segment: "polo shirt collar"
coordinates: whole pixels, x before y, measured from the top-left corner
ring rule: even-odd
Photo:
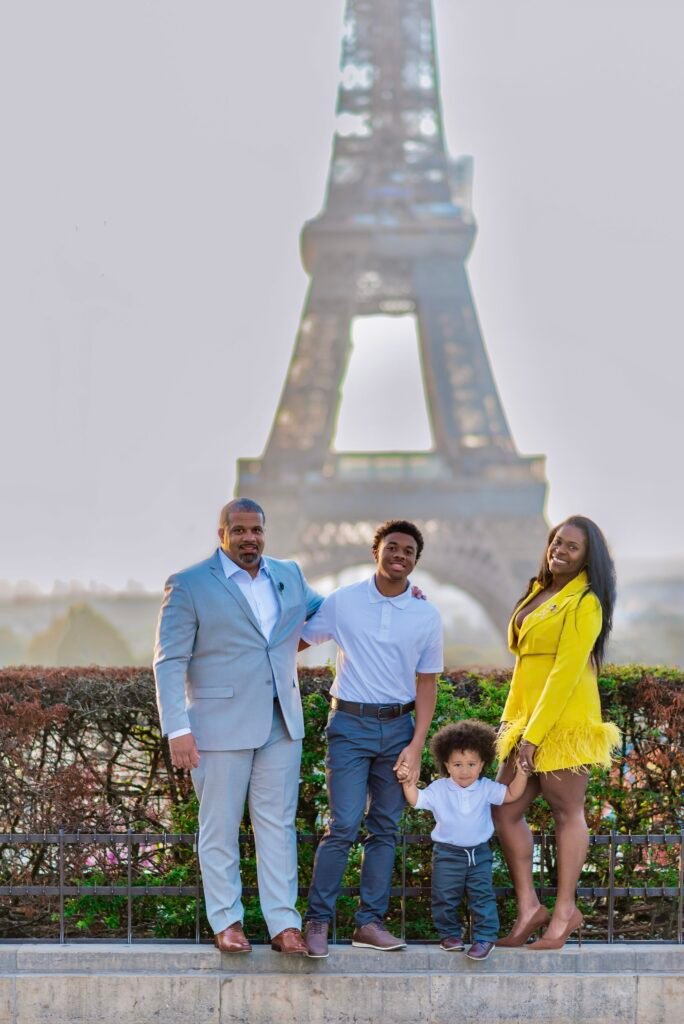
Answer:
[[[449,776],[447,780],[450,788],[458,791],[471,793],[476,791],[479,787],[481,783],[481,776],[467,787],[462,787]]]
[[[218,547],[218,553],[225,576],[229,578],[241,571],[246,572],[243,568],[238,565],[226,555],[222,548]],[[263,573],[268,576],[271,576],[266,562],[262,556],[260,563],[259,574]]]
[[[380,593],[375,582],[375,573],[370,578],[368,584],[368,592],[370,603],[377,603],[385,601],[400,609],[405,608],[413,598],[411,591],[411,584],[409,579],[406,590],[402,593],[393,597],[388,597]]]

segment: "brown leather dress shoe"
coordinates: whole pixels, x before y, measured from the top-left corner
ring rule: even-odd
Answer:
[[[214,944],[221,952],[232,953],[248,953],[252,951],[252,948],[244,933],[242,926],[240,922],[236,922],[214,935]]]
[[[299,929],[295,928],[286,928],[271,939],[271,949],[278,952],[290,955],[308,955],[308,951],[307,946]]]

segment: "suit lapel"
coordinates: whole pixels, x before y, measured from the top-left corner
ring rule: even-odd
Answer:
[[[508,639],[509,643],[509,649],[512,651],[517,651],[520,642],[521,636],[531,615],[526,616],[520,629],[518,630],[516,624],[516,620],[520,610],[530,602],[538,592],[540,588],[540,584],[536,581],[531,591],[515,608],[509,623]]]
[[[226,577],[222,566],[220,558],[217,552],[209,567],[212,574],[237,603],[255,629],[263,636],[258,622],[249,604],[242,593],[238,585],[231,579]]]
[[[280,576],[279,566],[270,559],[264,557],[264,561],[267,566],[275,593],[278,606],[278,616],[271,632],[270,643],[272,643],[278,632],[282,620],[283,608],[283,594],[286,586]]]
[[[582,571],[579,575],[569,582],[564,588],[541,604],[525,617],[518,635],[518,647],[529,629],[547,620],[552,616],[559,613],[570,599],[576,594],[587,588],[588,584],[588,578],[586,572]],[[516,610],[515,615],[520,611],[521,604]],[[528,599],[532,599],[532,593]]]

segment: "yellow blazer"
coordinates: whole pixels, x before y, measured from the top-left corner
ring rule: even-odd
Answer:
[[[521,608],[540,592],[541,584],[536,582],[527,598],[516,607],[509,625],[508,636],[510,650],[516,655],[516,662],[502,720],[506,725],[497,742],[497,754],[502,761],[524,740],[536,745],[535,766],[539,772],[569,769],[591,764],[611,765],[611,751],[619,745],[620,735],[616,726],[602,721],[597,679],[590,655],[602,626],[602,610],[599,600],[590,589],[586,572],[582,572],[558,592],[527,615],[519,631],[514,621]]]

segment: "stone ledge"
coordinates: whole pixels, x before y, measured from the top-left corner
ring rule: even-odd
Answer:
[[[570,946],[561,951],[498,950],[481,965],[432,946],[413,946],[400,953],[384,953],[347,946],[333,947],[328,961],[284,957],[260,946],[249,956],[222,955],[208,945],[54,945],[22,944],[0,946],[0,1024],[190,1024],[334,1024],[453,1024],[454,1017],[483,1024],[619,1024],[667,1024],[684,1019],[684,945]]]
[[[435,945],[415,945],[401,951],[387,953],[345,945],[331,946],[330,956],[323,960],[285,956],[274,952],[267,946],[256,946],[250,955],[223,954],[208,944],[76,944],[26,944],[0,945],[0,974],[82,974],[123,973],[130,974],[217,973],[235,975],[269,974],[293,975],[414,974],[424,973],[459,974],[487,973],[492,974],[684,974],[684,945],[670,944],[601,944],[569,945],[558,951],[534,951],[526,949],[497,949],[483,964],[471,961],[461,953],[445,953]]]

